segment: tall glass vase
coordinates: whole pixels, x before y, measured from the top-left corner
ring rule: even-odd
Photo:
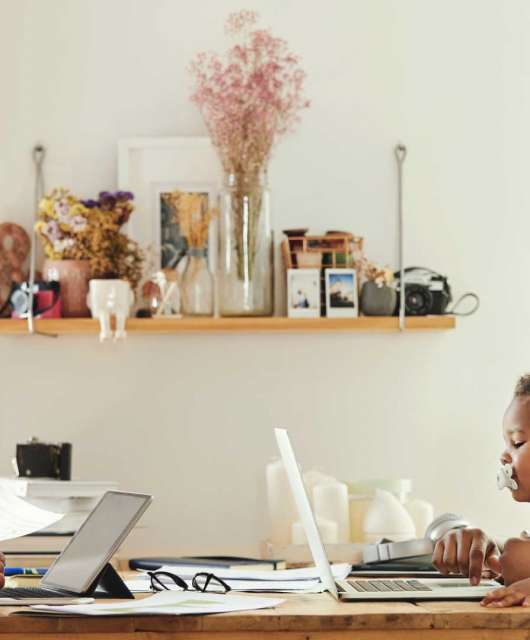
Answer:
[[[221,316],[268,316],[273,314],[273,239],[271,226],[269,194],[265,172],[243,172],[227,174],[221,196],[220,228],[220,247],[218,281],[219,301],[219,311]]]

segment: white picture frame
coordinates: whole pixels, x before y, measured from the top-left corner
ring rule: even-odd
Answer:
[[[359,313],[358,296],[358,284],[357,273],[355,269],[343,268],[330,268],[325,270],[326,310],[327,317],[358,317]]]
[[[208,195],[209,206],[217,206],[219,193],[222,182],[222,169],[216,151],[208,137],[142,137],[122,139],[118,143],[118,189],[133,192],[135,208],[127,226],[127,233],[134,240],[139,243],[142,249],[148,249],[156,255],[156,268],[162,267],[161,234],[161,193],[178,190],[204,193]],[[211,225],[208,245],[209,264],[213,272],[216,268],[217,238],[216,225]]]
[[[288,317],[297,318],[315,318],[320,317],[321,300],[320,295],[320,269],[287,269],[287,309]]]

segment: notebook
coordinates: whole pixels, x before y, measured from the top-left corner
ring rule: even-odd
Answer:
[[[282,560],[270,559],[261,559],[233,556],[186,556],[184,557],[156,557],[136,558],[130,559],[129,566],[131,569],[146,570],[156,570],[163,566],[169,566],[173,565],[182,566],[193,566],[208,567],[213,571],[217,568],[253,570],[267,570],[272,571],[286,568],[286,562]]]

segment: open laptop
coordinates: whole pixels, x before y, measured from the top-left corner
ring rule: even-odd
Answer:
[[[501,586],[493,580],[483,581],[477,586],[471,586],[467,578],[411,579],[397,579],[393,578],[377,579],[359,578],[342,580],[335,580],[331,572],[329,561],[327,557],[289,437],[285,429],[275,429],[275,435],[297,509],[315,564],[318,569],[323,586],[335,599],[348,601],[395,600],[409,601],[424,600],[480,600],[491,590]]]
[[[101,589],[101,597],[133,597],[113,568],[108,563],[152,501],[152,496],[148,495],[115,491],[107,491],[66,547],[49,568],[38,587],[4,588],[0,590],[0,601],[5,598],[24,599],[49,598],[56,600],[61,598],[70,599],[82,596],[98,596]]]

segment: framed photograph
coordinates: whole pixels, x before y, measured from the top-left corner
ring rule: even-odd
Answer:
[[[222,181],[221,164],[209,137],[172,137],[168,138],[131,138],[118,141],[118,189],[133,192],[135,208],[127,227],[127,233],[152,255],[156,255],[154,269],[174,266],[186,250],[187,244],[178,223],[178,199],[175,195],[182,192],[199,193],[204,197],[204,207],[217,206],[219,189]],[[212,225],[209,242],[209,261],[213,271],[216,267],[215,242],[216,230]]]
[[[325,269],[325,276],[326,298],[326,311],[327,317],[358,317],[358,297],[357,293],[358,283],[356,269]]]
[[[216,196],[210,185],[186,184],[179,184],[177,188],[173,183],[167,184],[153,184],[153,208],[156,227],[152,243],[156,248],[159,255],[160,268],[175,268],[181,259],[186,253],[188,247],[187,238],[183,235],[179,219],[179,202],[181,194],[198,193],[201,198],[201,208],[207,210],[210,206],[215,206]],[[214,259],[215,252],[209,249],[215,246],[215,229],[211,224],[207,247],[207,251],[210,261]],[[132,238],[136,239],[133,233],[131,233]]]
[[[300,317],[313,318],[320,317],[320,269],[288,269],[287,274],[287,290],[288,302],[287,307],[288,313],[288,317]]]

